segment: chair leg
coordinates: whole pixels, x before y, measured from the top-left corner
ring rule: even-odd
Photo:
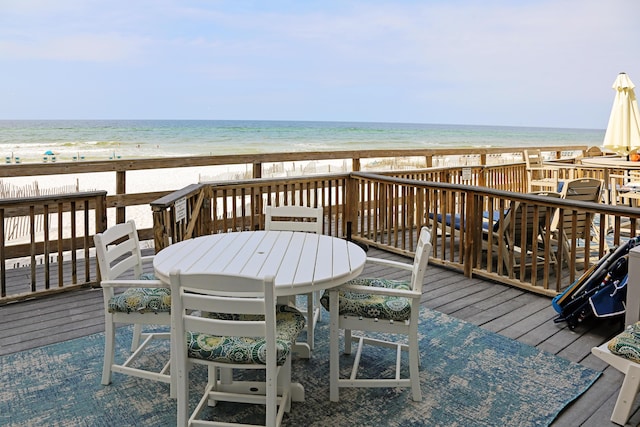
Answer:
[[[412,400],[418,402],[422,401],[422,396],[420,382],[420,353],[418,343],[419,343],[417,333],[417,324],[414,328],[412,324],[409,340],[409,372],[411,384]]]
[[[189,413],[189,367],[187,363],[187,369],[179,368],[176,373],[177,391],[176,389],[177,399],[177,421],[176,423],[177,427],[187,427],[190,414]]]
[[[318,291],[316,291],[314,297],[314,303],[315,309],[317,314],[315,319],[316,323],[321,321],[322,319],[322,312],[320,304],[320,300],[322,296],[322,292]]]
[[[345,329],[344,332],[344,354],[349,355],[351,354],[352,350],[352,342],[353,342],[351,330],[349,329]]]
[[[266,427],[276,427],[277,415],[277,398],[278,400],[277,391],[277,377],[273,377],[266,373],[266,385],[265,389],[266,407]]]
[[[139,346],[142,333],[142,325],[140,324],[136,324],[135,323],[133,332],[131,348],[131,352],[134,352]]]
[[[218,369],[217,367],[212,365],[208,365],[207,369],[208,371],[208,384],[213,384],[213,390],[217,389],[218,383]],[[211,407],[215,407],[217,405],[217,401],[213,399],[209,399],[207,404]]]
[[[331,291],[330,294],[330,370],[330,401],[336,402],[339,401],[339,389],[338,385],[339,379],[339,325],[338,302],[338,291]]]
[[[108,313],[105,317],[105,331],[104,356],[103,365],[102,384],[107,385],[111,383],[111,368],[114,362],[115,346],[115,329],[112,318]]]
[[[611,421],[620,425],[625,425],[630,417],[632,406],[640,388],[640,369],[638,366],[630,365],[626,374],[611,417]]]
[[[282,366],[278,369],[278,373],[277,388],[284,398],[281,401],[280,405],[283,405],[284,412],[290,412],[291,406],[291,394],[289,391],[291,388],[291,357],[289,357]]]
[[[316,320],[315,313],[315,297],[314,293],[306,293],[307,303],[307,326],[306,324],[307,331],[307,342],[311,351],[314,349],[314,332]]]

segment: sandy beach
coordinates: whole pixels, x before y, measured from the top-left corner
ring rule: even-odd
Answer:
[[[250,179],[252,171],[250,165],[225,165],[221,166],[159,169],[127,172],[126,189],[127,194],[161,191],[174,191],[198,182]],[[115,195],[115,172],[98,172],[94,173],[51,175],[36,177],[17,177],[0,179],[0,186],[5,193],[2,197],[15,197],[32,195],[37,191],[39,195],[69,192],[75,189],[82,191],[105,190],[108,195]],[[264,177],[282,177],[299,175],[344,172],[349,164],[341,161],[328,162],[290,162],[278,164],[265,168]],[[139,228],[150,228],[153,224],[152,214],[149,206],[126,207],[126,218],[134,220]],[[108,213],[108,226],[115,224],[115,209],[110,209]],[[29,236],[17,236],[10,241],[16,243],[23,240]],[[56,222],[53,220],[50,232],[57,232]]]

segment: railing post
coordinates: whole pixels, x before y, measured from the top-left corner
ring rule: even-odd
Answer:
[[[344,200],[345,205],[344,216],[342,223],[342,235],[346,234],[346,227],[349,223],[353,224],[357,219],[357,206],[359,201],[358,192],[358,180],[354,179],[350,174],[346,180]],[[356,229],[356,234],[359,235],[360,231]]]
[[[126,194],[126,171],[116,171],[116,195]],[[124,223],[126,220],[126,209],[124,206],[116,207],[116,224]]]
[[[475,254],[475,246],[476,242],[481,242],[481,240],[477,240],[482,228],[482,220],[481,203],[478,203],[477,199],[479,196],[468,191],[460,194],[464,194],[466,199],[465,208],[465,214],[466,220],[464,232],[463,259],[463,266],[464,274],[467,278],[472,276],[473,265],[475,257],[471,254]],[[479,220],[481,224],[477,224]]]
[[[6,277],[6,247],[4,243],[6,238],[5,233],[5,213],[4,209],[0,209],[0,237],[3,243],[0,248],[0,297],[6,297],[6,284],[7,286]]]
[[[485,163],[483,162],[482,166],[481,167],[480,172],[478,175],[478,184],[476,185],[482,186],[486,186],[487,181],[488,181],[486,177],[487,173],[487,168]],[[486,161],[486,156],[485,159]]]
[[[168,246],[168,237],[165,232],[166,226],[164,223],[165,214],[164,216],[164,210],[160,209],[152,208],[153,210],[152,217],[153,215],[153,230],[155,253]]]
[[[252,172],[254,180],[255,179],[262,178],[262,163],[256,162],[258,163],[253,163],[253,172]]]
[[[205,235],[213,234],[213,217],[211,212],[212,206],[213,189],[209,184],[202,189],[204,193],[204,199],[201,208],[200,216],[202,224],[202,230]]]

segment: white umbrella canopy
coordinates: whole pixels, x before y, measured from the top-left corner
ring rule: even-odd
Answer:
[[[622,155],[627,155],[631,152],[640,148],[640,114],[634,90],[634,85],[626,73],[620,73],[612,86],[616,93],[609,121],[604,138],[603,147]]]

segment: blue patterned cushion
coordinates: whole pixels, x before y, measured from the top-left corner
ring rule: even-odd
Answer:
[[[399,321],[409,320],[411,309],[410,299],[405,297],[388,296],[354,292],[347,290],[340,290],[339,295],[339,315],[358,316]],[[348,285],[370,286],[406,290],[411,290],[410,282],[375,278],[357,278],[346,283]],[[321,299],[321,303],[328,311],[329,307],[329,291],[325,291]]]
[[[192,332],[187,332],[186,342],[188,351],[188,357],[224,363],[253,364],[266,364],[266,342],[265,338],[243,337],[231,337],[215,336]],[[295,342],[299,334],[305,326],[305,318],[297,309],[284,305],[278,305],[276,309],[276,331],[277,365],[283,365],[291,351],[291,347]],[[221,318],[237,320],[262,320],[264,316],[234,315],[223,315],[215,313],[208,313],[207,316],[213,318]]]
[[[169,288],[129,288],[124,292],[113,297],[109,301],[107,310],[111,313],[132,313],[130,312],[145,313],[151,312],[155,313],[166,312],[171,312],[171,293]],[[140,280],[156,280],[155,276],[151,273],[145,273],[140,276]]]
[[[640,364],[640,322],[637,323],[630,325],[622,332],[612,339],[608,344],[608,350],[612,353]]]

